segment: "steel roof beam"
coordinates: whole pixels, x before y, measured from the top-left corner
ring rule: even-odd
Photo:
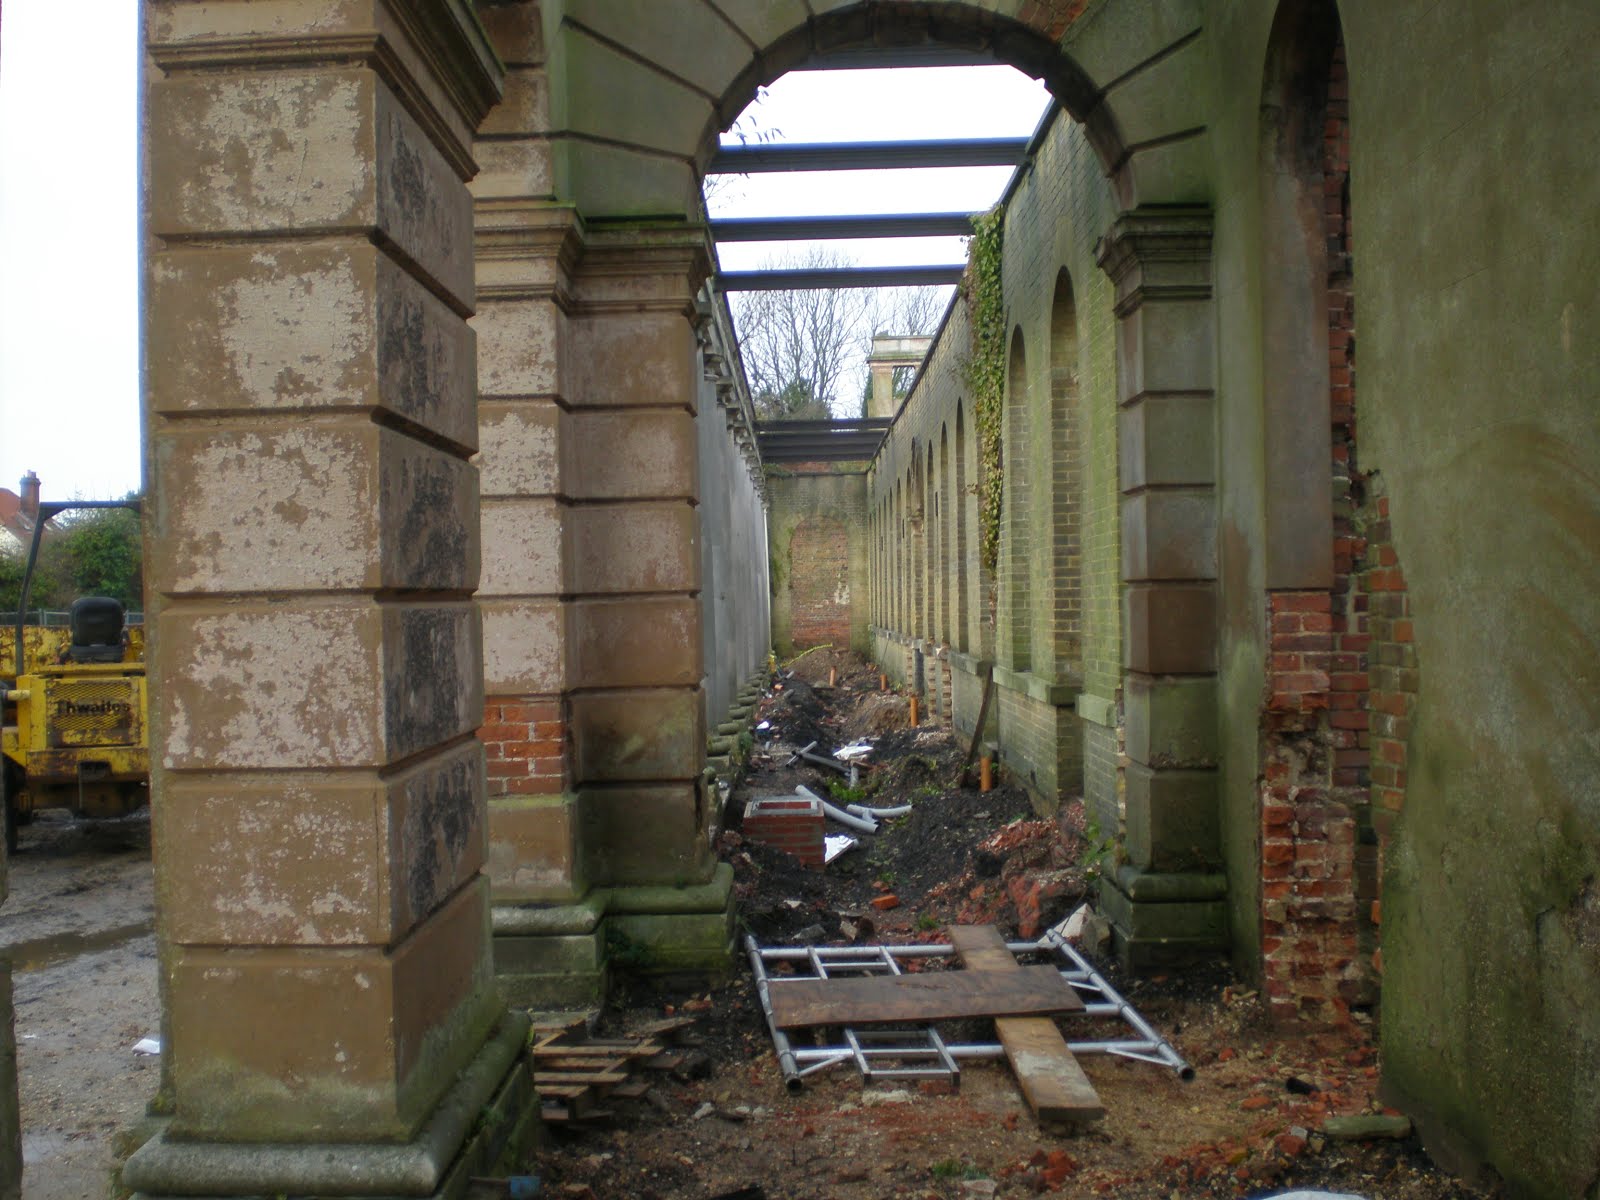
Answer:
[[[722,272],[716,276],[718,289],[725,293],[745,291],[807,290],[850,288],[953,285],[960,282],[965,269],[964,263],[894,267],[853,267]]]
[[[1024,160],[1031,138],[994,138],[842,143],[765,144],[721,147],[713,154],[707,173],[747,173],[985,166],[1016,166]]]
[[[717,219],[710,223],[712,236],[720,242],[745,242],[945,236],[970,236],[972,232],[972,214],[951,212],[919,214],[866,214],[838,216]]]

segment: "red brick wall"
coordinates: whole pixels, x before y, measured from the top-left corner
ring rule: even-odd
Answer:
[[[849,583],[849,551],[848,532],[843,521],[827,517],[806,517],[795,526],[790,543],[790,586],[792,639],[797,649],[826,644],[849,646],[852,634]]]
[[[566,787],[566,726],[557,696],[499,696],[485,698],[485,722],[478,734],[486,749],[488,790],[490,796],[558,794]]]

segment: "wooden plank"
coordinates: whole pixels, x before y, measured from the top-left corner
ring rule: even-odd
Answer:
[[[1003,972],[976,970],[930,972],[831,979],[802,979],[772,983],[769,991],[775,1024],[781,1029],[820,1025],[850,1025],[901,1022],[923,1022],[976,1017],[1082,1011],[1083,1002],[1053,967],[1016,968],[1012,969]]]
[[[1047,1018],[1007,1016],[995,1020],[997,1034],[1027,1102],[1040,1121],[1084,1125],[1104,1117],[1105,1107],[1053,1021]],[[954,926],[949,929],[951,944],[965,967],[996,973],[1029,970],[1019,965],[993,926]]]
[[[609,1071],[590,1072],[556,1071],[549,1072],[536,1070],[534,1074],[535,1088],[543,1094],[552,1094],[549,1089],[556,1088],[585,1087],[592,1085],[605,1086],[626,1082],[628,1076],[624,1073]]]
[[[664,1048],[660,1043],[651,1041],[632,1042],[595,1042],[536,1046],[533,1050],[534,1059],[577,1057],[623,1059],[634,1057],[647,1057],[663,1052]]]

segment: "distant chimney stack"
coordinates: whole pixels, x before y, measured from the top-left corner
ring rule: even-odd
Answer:
[[[30,470],[22,478],[20,484],[20,513],[32,521],[37,519],[40,507],[41,486],[40,479],[34,471]]]

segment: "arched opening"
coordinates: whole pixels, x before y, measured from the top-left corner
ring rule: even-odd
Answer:
[[[1264,984],[1275,1017],[1343,1020],[1352,1006],[1374,1004],[1380,846],[1400,804],[1410,700],[1415,688],[1415,653],[1409,638],[1409,604],[1388,537],[1387,504],[1358,464],[1348,82],[1341,26],[1334,0],[1293,0],[1277,10],[1264,74],[1261,126],[1263,240],[1263,368],[1267,476],[1265,564],[1270,662],[1261,733],[1261,925]]]
[[[940,592],[938,641],[948,644],[952,642],[951,588],[952,565],[950,559],[950,509],[959,493],[952,494],[949,484],[950,470],[948,426],[942,425],[940,431],[939,465],[938,472],[943,503],[937,524],[940,569],[938,575]]]
[[[1058,274],[1051,306],[1050,353],[1052,494],[1050,502],[1053,653],[1057,678],[1082,675],[1082,621],[1081,556],[1082,488],[1080,453],[1079,377],[1077,317],[1071,278],[1064,268]]]
[[[925,491],[920,457],[913,446],[912,463],[906,474],[906,491],[908,499],[907,548],[909,579],[909,605],[906,632],[915,638],[926,632],[923,618],[924,590],[924,555],[923,536]]]
[[[968,490],[968,472],[964,406],[958,401],[955,416],[955,497],[954,508],[956,569],[953,573],[956,603],[954,647],[965,653],[970,649],[969,612],[968,522],[969,497]]]
[[[930,442],[927,449],[924,475],[925,483],[925,500],[922,536],[924,567],[924,608],[922,632],[925,637],[934,641],[937,637],[936,581],[940,565],[938,560],[936,531],[938,522],[938,482],[935,472],[934,448]]]
[[[719,134],[732,125],[761,89],[789,71],[811,64],[878,62],[895,53],[943,49],[994,60],[1040,80],[1084,128],[1125,206],[1136,203],[1125,138],[1100,87],[1082,65],[1060,52],[1060,39],[1071,19],[1037,12],[1021,20],[993,11],[992,7],[966,3],[913,6],[881,0],[864,0],[814,16],[765,45],[726,89],[702,131],[695,163],[702,174],[716,147]]]
[[[1019,673],[1031,670],[1033,631],[1031,594],[1032,558],[1032,520],[1029,451],[1031,437],[1026,357],[1021,327],[1012,332],[1004,407],[1004,448],[1001,467],[1004,473],[1003,536],[1000,559],[1002,605],[1006,622],[1000,635],[1010,660],[1006,665]]]

